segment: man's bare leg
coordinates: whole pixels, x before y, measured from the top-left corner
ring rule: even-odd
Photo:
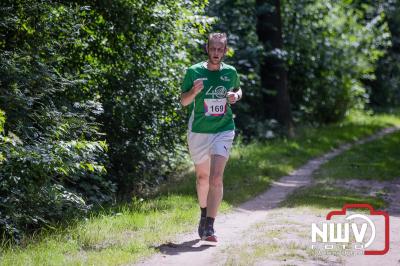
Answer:
[[[207,200],[209,188],[210,161],[210,159],[207,159],[206,161],[200,164],[196,164],[195,166],[196,176],[196,187],[199,205],[200,205],[201,212],[200,219],[198,227],[198,233],[200,238],[203,238],[205,229],[206,221],[206,214]]]
[[[209,185],[209,189],[207,201],[207,217],[215,218],[223,196],[223,175],[227,159],[226,157],[219,155],[212,155],[211,158],[210,172]]]
[[[222,200],[223,192],[223,176],[224,170],[227,160],[228,159],[220,155],[211,155],[210,169],[209,188],[207,200],[207,216],[205,220],[204,235],[204,240],[212,242],[217,242],[214,229],[214,221],[217,214],[218,209]]]
[[[207,159],[206,161],[200,164],[196,164],[195,166],[196,176],[196,187],[198,199],[199,204],[201,208],[203,208],[207,207],[207,199],[209,191],[209,186],[210,166],[210,159]]]

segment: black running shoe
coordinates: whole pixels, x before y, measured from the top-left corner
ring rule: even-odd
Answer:
[[[217,237],[216,237],[214,229],[212,227],[208,227],[208,229],[207,227],[204,233],[204,237],[203,235],[202,240],[212,242],[217,242]]]
[[[204,235],[206,223],[206,217],[201,217],[199,222],[198,229],[198,233],[200,238],[202,239]]]

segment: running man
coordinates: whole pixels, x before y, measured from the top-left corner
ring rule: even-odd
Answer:
[[[188,140],[189,152],[195,165],[197,194],[201,212],[201,216],[198,228],[199,237],[203,240],[217,242],[214,229],[214,221],[223,196],[223,175],[235,134],[235,128],[232,111],[230,105],[236,103],[242,96],[239,77],[235,68],[222,62],[227,50],[227,37],[225,33],[211,33],[208,38],[207,48],[208,60],[196,64],[188,68],[182,85],[181,104],[189,107]]]

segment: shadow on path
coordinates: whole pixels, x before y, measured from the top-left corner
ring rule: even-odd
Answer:
[[[208,244],[204,243],[199,239],[195,239],[195,240],[186,241],[179,243],[174,243],[170,242],[154,247],[158,250],[163,254],[168,255],[179,255],[180,253],[189,252],[198,252],[203,251],[211,247],[215,247],[215,245]]]

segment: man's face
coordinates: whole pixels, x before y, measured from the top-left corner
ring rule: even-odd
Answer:
[[[207,49],[209,60],[212,64],[220,64],[226,52],[226,47],[225,43],[221,40],[217,39],[214,39],[209,42]]]

